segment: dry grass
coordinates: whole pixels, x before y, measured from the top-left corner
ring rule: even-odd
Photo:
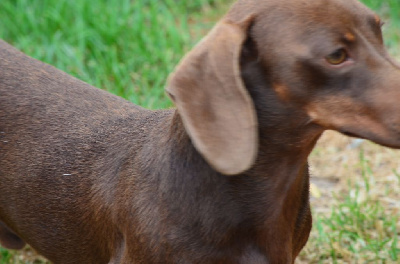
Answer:
[[[324,201],[330,203],[329,199],[333,196],[329,193],[333,191],[337,193],[349,191],[349,181],[354,183],[358,182],[361,183],[365,181],[362,172],[362,165],[361,156],[364,156],[370,171],[373,175],[372,184],[370,194],[375,199],[380,199],[390,210],[395,209],[400,207],[400,195],[399,178],[394,171],[400,172],[400,151],[380,146],[369,141],[351,138],[332,131],[327,131],[319,141],[310,158],[310,163],[313,183],[320,189],[322,197],[319,199],[315,197],[312,200],[315,208],[313,212],[326,212]]]
[[[400,178],[398,172],[400,172],[400,151],[382,147],[370,142],[343,136],[335,132],[327,131],[317,145],[310,158],[312,178],[311,190],[312,196],[311,200],[314,219],[314,226],[308,243],[297,263],[399,263],[400,251],[399,233],[400,227]]]

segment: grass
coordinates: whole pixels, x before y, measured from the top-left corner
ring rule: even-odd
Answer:
[[[314,213],[314,226],[309,243],[301,256],[309,263],[400,263],[400,224],[399,219],[400,215],[398,202],[400,186],[400,177],[396,170],[390,175],[390,182],[386,182],[383,175],[374,172],[373,164],[364,153],[364,148],[375,151],[377,146],[370,143],[364,144],[358,151],[358,162],[351,167],[357,171],[345,180],[348,180],[345,188],[334,194],[333,199],[330,203],[331,213]],[[383,182],[377,182],[379,178]],[[400,158],[399,152],[396,157]]]
[[[198,0],[184,1],[162,0],[83,0],[79,1],[57,0],[32,1],[28,0],[0,0],[0,37],[33,57],[46,62],[95,86],[102,88],[150,109],[171,107],[171,103],[164,93],[164,87],[167,76],[179,60],[215,22],[218,16],[226,10],[226,4],[231,0]],[[369,145],[360,149],[352,150],[354,163],[342,161],[341,166],[336,166],[338,155],[349,152],[341,142],[330,141],[316,149],[311,160],[319,159],[315,166],[323,176],[325,167],[330,173],[336,169],[341,180],[332,197],[315,199],[314,209],[314,227],[308,244],[300,258],[305,263],[400,263],[400,239],[399,204],[393,201],[400,201],[400,171],[395,161],[400,159],[398,153],[386,153],[384,149]],[[400,41],[400,0],[364,0],[363,2],[380,14],[386,23],[384,27],[385,40],[393,55],[400,56],[400,49],[396,49]],[[42,264],[46,262],[28,249],[22,253],[6,250],[0,247],[0,264],[26,264],[31,263]],[[327,155],[330,146],[336,148],[331,156]],[[324,200],[323,207],[317,204]],[[331,193],[329,188],[323,193]],[[384,153],[381,157],[376,153]],[[392,178],[385,178],[390,174]]]
[[[101,1],[85,0],[81,1],[53,0],[32,1],[28,0],[1,0],[0,5],[0,37],[4,39],[31,56],[48,63],[77,77],[82,80],[121,96],[137,104],[150,108],[164,108],[172,105],[166,97],[163,90],[167,76],[181,57],[194,43],[198,37],[192,35],[202,24],[188,26],[189,16],[195,19],[204,8],[215,6],[215,0],[197,0],[176,2],[172,0],[119,0]]]
[[[317,251],[319,256],[315,256],[319,263],[353,263],[398,263],[400,254],[399,239],[397,235],[399,232],[397,225],[398,217],[389,215],[385,211],[384,207],[377,201],[371,200],[359,201],[360,189],[359,185],[350,185],[354,190],[343,197],[335,200],[340,201],[333,205],[331,216],[325,217],[317,217],[314,223],[318,235],[315,239],[314,255]]]

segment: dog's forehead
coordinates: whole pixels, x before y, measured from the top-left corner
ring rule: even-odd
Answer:
[[[273,20],[284,20],[288,22],[303,23],[307,23],[311,21],[314,23],[339,24],[357,23],[361,25],[371,20],[376,20],[379,24],[379,19],[375,14],[375,13],[357,0],[238,0],[229,12],[228,17],[233,20],[241,20],[250,14],[255,14],[255,16]]]

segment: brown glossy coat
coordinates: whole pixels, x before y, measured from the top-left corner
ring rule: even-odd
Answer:
[[[318,138],[325,129],[333,129],[348,134],[369,139],[386,146],[400,147],[400,72],[383,47],[378,16],[354,0],[239,0],[206,38],[185,57],[170,78],[167,90],[178,109],[150,111],[84,83],[50,66],[24,55],[4,42],[0,42],[0,242],[7,248],[21,248],[26,242],[54,263],[133,264],[277,264],[292,263],[308,239],[311,223],[307,158]],[[350,57],[340,65],[330,65],[325,58],[342,47]]]

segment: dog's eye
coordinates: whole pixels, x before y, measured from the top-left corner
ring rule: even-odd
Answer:
[[[348,59],[348,55],[345,49],[341,48],[326,57],[326,59],[330,64],[334,65],[338,65],[344,62]]]

